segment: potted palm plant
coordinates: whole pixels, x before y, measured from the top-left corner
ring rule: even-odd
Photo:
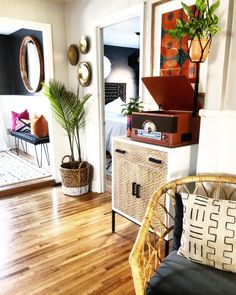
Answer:
[[[214,11],[220,6],[220,1],[218,0],[210,6],[208,0],[196,0],[195,5],[196,9],[191,10],[185,3],[181,2],[183,10],[187,16],[187,20],[186,24],[183,20],[177,19],[176,22],[176,27],[168,32],[173,38],[180,39],[187,35],[189,36],[189,45],[188,43],[189,51],[189,56],[192,62],[204,62],[208,54],[209,49],[211,42],[211,38],[221,29],[218,25],[218,18]]]
[[[123,107],[121,111],[121,114],[122,112],[124,116],[127,116],[127,136],[130,137],[132,128],[132,112],[140,112],[143,108],[142,101],[139,101],[139,98],[130,98],[128,103],[122,105]]]
[[[84,193],[88,192],[89,186],[89,174],[90,166],[88,162],[82,161],[81,157],[80,136],[80,129],[85,125],[84,114],[85,116],[84,106],[92,94],[87,94],[83,97],[79,97],[79,87],[76,94],[66,89],[64,84],[55,80],[50,80],[48,84],[43,83],[43,92],[49,99],[51,107],[56,119],[65,131],[69,142],[70,154],[63,157],[61,167],[60,167],[62,182],[62,190],[64,194],[72,196],[84,194]],[[65,162],[66,158],[69,161]]]

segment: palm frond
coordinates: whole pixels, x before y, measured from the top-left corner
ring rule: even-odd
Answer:
[[[91,94],[88,94],[81,98],[79,98],[77,91],[77,95],[72,92],[67,90],[64,84],[58,81],[54,80],[50,80],[48,85],[45,83],[43,83],[43,92],[48,98],[50,102],[51,107],[56,119],[62,127],[62,128],[66,130],[70,146],[72,160],[74,160],[74,145],[76,145],[78,150],[79,156],[79,160],[80,158],[79,130],[84,124],[84,116],[85,114],[84,109],[84,105],[91,96]]]

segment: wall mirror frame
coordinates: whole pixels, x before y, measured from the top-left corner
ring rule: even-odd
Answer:
[[[20,49],[19,57],[20,71],[23,83],[25,87],[30,93],[34,93],[39,91],[40,90],[42,86],[41,84],[44,78],[44,66],[42,50],[40,45],[37,39],[31,36],[26,36],[22,41]],[[38,60],[37,61],[38,68],[36,71],[37,76],[35,78],[35,82],[33,86],[31,82],[30,83],[29,71],[27,53],[28,48],[29,44],[33,44],[35,47]]]

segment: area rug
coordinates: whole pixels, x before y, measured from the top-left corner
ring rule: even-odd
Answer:
[[[46,171],[41,168],[39,168],[33,164],[14,154],[8,151],[3,151],[5,152],[0,152],[0,187],[8,185],[15,184],[21,182],[30,181],[36,179],[47,177],[51,175]]]

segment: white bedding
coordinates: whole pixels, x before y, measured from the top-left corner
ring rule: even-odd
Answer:
[[[127,130],[127,117],[124,117],[121,113],[121,108],[120,104],[124,104],[124,102],[122,102],[120,98],[119,98],[114,101],[110,103],[105,106],[105,129],[106,147],[106,151],[109,151],[112,155],[112,137],[123,135],[127,134],[126,128]]]

